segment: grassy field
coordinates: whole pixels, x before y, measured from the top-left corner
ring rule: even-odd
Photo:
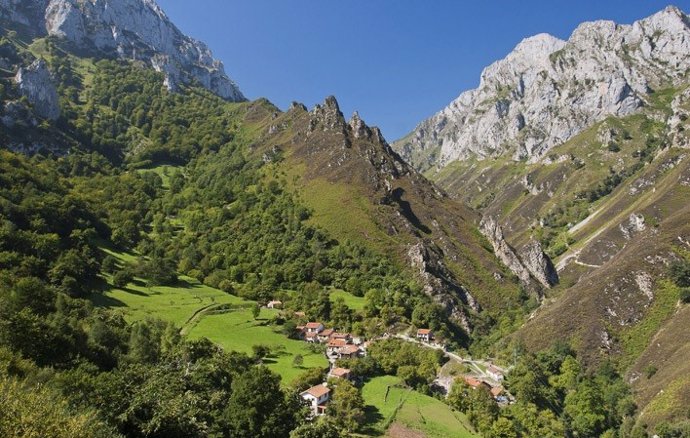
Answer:
[[[331,301],[334,301],[339,298],[342,298],[347,306],[352,310],[359,311],[363,309],[366,303],[365,297],[358,297],[342,290],[335,289],[330,292]]]
[[[160,176],[162,180],[162,184],[164,189],[169,189],[170,178],[176,170],[181,170],[182,168],[181,166],[169,165],[161,165],[156,167],[150,168],[138,169],[137,171],[141,173],[147,172],[151,172],[155,173]]]
[[[131,283],[122,289],[114,288],[94,297],[94,304],[116,308],[121,308],[129,322],[149,318],[156,318],[172,322],[181,328],[193,315],[196,311],[204,307],[215,304],[230,304],[250,307],[253,303],[199,283],[195,280],[188,278],[182,277],[179,285],[169,287],[165,286],[146,287],[143,282]]]
[[[230,350],[252,354],[252,346],[260,344],[269,346],[274,353],[265,362],[269,368],[282,376],[284,384],[288,384],[296,377],[307,369],[316,367],[327,368],[328,364],[324,354],[310,351],[307,343],[289,339],[281,333],[276,333],[272,327],[266,323],[277,311],[269,309],[262,309],[258,319],[254,320],[251,313],[251,309],[240,309],[226,313],[206,316],[198,321],[189,331],[189,338],[196,338],[205,337]],[[293,359],[298,354],[303,356],[304,360],[302,366],[298,367],[293,366]]]
[[[421,432],[428,438],[443,438],[447,437],[474,438],[479,436],[472,433],[465,417],[462,413],[454,412],[444,402],[398,385],[402,382],[399,378],[391,376],[383,376],[371,380],[365,384],[362,390],[363,397],[367,406],[367,434],[375,436],[384,434],[391,424],[397,423],[407,428]]]
[[[192,278],[180,277],[180,284],[170,287],[148,287],[139,278],[124,288],[112,288],[94,297],[93,301],[96,306],[105,306],[122,310],[127,321],[131,322],[148,318],[156,318],[172,322],[179,327],[192,339],[205,337],[230,351],[236,351],[252,354],[252,346],[260,344],[271,346],[276,353],[265,361],[269,368],[281,375],[284,384],[288,384],[298,375],[309,368],[316,367],[326,368],[328,364],[323,354],[310,351],[304,342],[289,339],[281,333],[276,333],[267,322],[277,311],[266,309],[262,309],[258,319],[254,320],[251,313],[254,302],[246,300],[202,284]],[[115,257],[121,262],[130,262],[135,259],[135,255],[117,252],[111,249],[103,249],[104,252]],[[218,304],[229,304],[233,307],[232,311],[214,314],[211,310]],[[296,354],[300,354],[305,358],[301,367],[293,367],[292,362]]]

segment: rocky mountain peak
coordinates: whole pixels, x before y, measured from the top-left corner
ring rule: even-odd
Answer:
[[[623,25],[604,20],[580,24],[566,42],[544,33],[525,39],[509,55],[484,69],[478,88],[464,92],[446,108],[422,123],[409,135],[394,143],[394,148],[409,162],[419,169],[441,168],[456,160],[463,160],[473,157],[483,158],[510,155],[513,159],[538,162],[555,146],[561,144],[591,125],[609,116],[624,116],[638,111],[647,101],[649,93],[656,89],[677,85],[683,81],[690,65],[690,19],[677,7],[669,7],[658,13],[629,25]]]
[[[72,50],[90,53],[94,55],[142,61],[166,75],[166,85],[173,91],[180,86],[196,82],[223,98],[232,101],[246,100],[238,87],[225,73],[223,64],[214,58],[208,47],[203,43],[185,35],[172,23],[154,0],[39,0],[0,0],[0,16],[2,21],[25,26],[38,36],[48,35],[64,40]]]

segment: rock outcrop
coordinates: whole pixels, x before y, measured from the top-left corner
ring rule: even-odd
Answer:
[[[486,68],[482,73],[479,87],[462,94],[446,108],[421,124],[409,135],[394,144],[394,148],[409,162],[421,170],[445,166],[451,162],[475,156],[481,158],[511,154],[513,159],[537,162],[553,147],[566,141],[592,124],[609,116],[624,116],[635,112],[644,105],[648,95],[654,88],[680,83],[690,66],[690,19],[676,7],[668,7],[659,13],[630,25],[620,25],[607,20],[581,24],[566,42],[545,33],[525,39],[505,58]]]
[[[55,120],[60,117],[59,97],[50,72],[44,60],[36,60],[30,66],[19,69],[15,77],[15,81],[21,94],[27,98],[31,104],[34,112],[37,116],[44,119]]]
[[[37,36],[48,35],[62,39],[75,51],[116,58],[142,61],[166,75],[166,84],[172,91],[181,85],[196,82],[223,98],[232,101],[246,100],[238,87],[225,73],[223,64],[214,58],[206,45],[183,34],[168,18],[154,0],[93,0],[89,1],[75,0],[0,0],[0,15],[4,22],[14,22],[40,32]]]
[[[559,283],[559,279],[557,271],[550,258],[545,253],[540,243],[536,240],[532,240],[519,250],[519,257],[523,264],[531,274],[544,288],[549,288]]]
[[[544,252],[539,242],[532,240],[518,252],[508,244],[504,237],[502,229],[498,222],[493,217],[484,217],[480,224],[480,231],[490,242],[496,255],[519,279],[524,286],[536,293],[538,299],[543,296],[540,287],[549,288],[557,284],[559,280],[557,271],[549,257]],[[539,286],[535,285],[536,280]]]

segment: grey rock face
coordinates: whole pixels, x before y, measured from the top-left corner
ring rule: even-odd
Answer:
[[[690,66],[690,19],[677,8],[670,7],[652,16],[629,25],[619,25],[607,20],[581,24],[566,42],[544,33],[525,39],[505,58],[492,64],[483,71],[479,87],[462,94],[446,108],[418,126],[413,133],[393,145],[401,155],[419,169],[442,167],[455,160],[463,160],[473,156],[481,158],[511,154],[513,159],[537,162],[553,147],[566,141],[590,125],[611,115],[620,116],[631,114],[643,106],[647,95],[653,88],[681,82]]]
[[[558,284],[559,280],[558,274],[550,258],[545,254],[541,245],[538,241],[532,240],[520,250],[519,257],[523,264],[537,281],[543,286],[548,288]]]
[[[41,29],[41,33],[57,37],[69,42],[77,50],[102,53],[106,56],[143,61],[166,75],[166,85],[172,90],[183,84],[189,84],[196,81],[206,88],[223,98],[232,101],[246,100],[237,86],[225,73],[223,64],[214,58],[206,45],[183,34],[168,18],[154,0],[0,0],[0,15],[35,29]]]
[[[459,322],[468,333],[471,331],[471,325],[466,313],[462,308],[463,304],[476,311],[480,310],[475,300],[467,291],[456,286],[452,286],[455,282],[449,280],[453,277],[442,262],[442,256],[420,241],[409,248],[407,255],[411,267],[416,270],[422,282],[424,292],[447,310],[452,318]],[[461,303],[458,298],[462,299]]]
[[[534,290],[533,278],[544,288],[550,288],[559,282],[557,271],[549,257],[544,252],[539,242],[531,241],[518,252],[508,244],[504,237],[502,229],[496,220],[491,217],[484,217],[480,224],[480,230],[493,246],[496,255],[519,279],[522,284],[536,292],[538,297],[542,297],[541,290]]]
[[[15,80],[22,95],[26,97],[32,105],[34,113],[38,116],[45,119],[55,120],[60,117],[59,99],[56,88],[52,80],[50,72],[46,64],[43,60],[37,60],[28,67],[24,68],[20,68],[15,77]]]

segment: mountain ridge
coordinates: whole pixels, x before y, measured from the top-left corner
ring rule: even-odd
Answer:
[[[545,33],[525,39],[507,56],[484,69],[479,86],[463,93],[447,107],[418,125],[411,134],[393,143],[393,147],[409,162],[422,171],[440,169],[457,160],[465,160],[473,156],[480,158],[495,157],[510,154],[513,160],[539,161],[552,147],[568,140],[588,126],[610,115],[622,116],[636,112],[646,103],[649,92],[665,83],[679,83],[690,65],[689,58],[681,54],[690,52],[690,20],[679,8],[671,6],[655,14],[626,26],[603,20],[578,25],[566,43]]]
[[[246,100],[239,88],[226,74],[223,63],[215,59],[206,44],[185,35],[171,22],[154,0],[101,0],[85,2],[77,0],[1,0],[0,5],[0,23],[21,23],[32,36],[50,36],[69,43],[73,50],[120,59],[143,61],[166,76],[166,86],[173,91],[184,85],[188,85],[195,81],[226,100],[238,102]]]

